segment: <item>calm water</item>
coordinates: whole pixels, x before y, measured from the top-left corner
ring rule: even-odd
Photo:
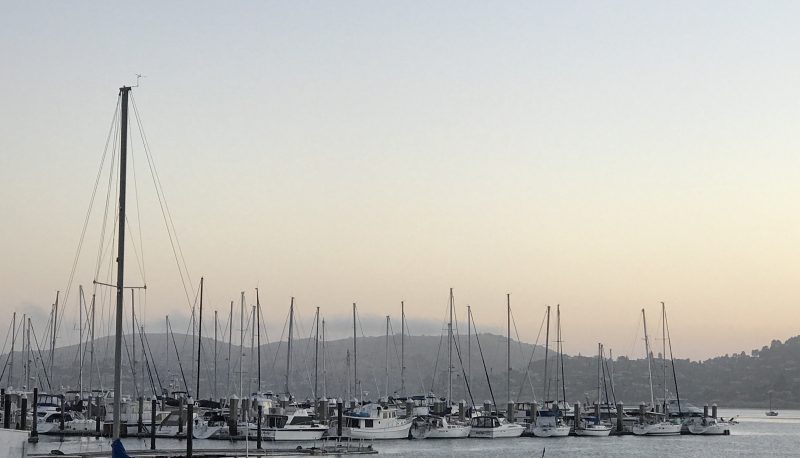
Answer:
[[[739,415],[739,424],[733,427],[730,436],[716,436],[643,437],[629,436],[598,438],[582,438],[576,437],[545,439],[527,438],[486,440],[472,439],[450,440],[421,440],[376,441],[374,445],[380,455],[398,457],[482,457],[490,455],[509,457],[538,457],[546,447],[546,457],[602,457],[606,456],[625,457],[687,457],[710,456],[734,457],[773,456],[800,456],[800,411],[781,411],[778,418],[767,418],[762,410],[720,410],[720,415],[726,418]],[[67,451],[109,449],[111,443],[106,439],[77,439],[60,442],[56,439],[43,437],[40,443],[29,447],[29,453],[47,453],[53,449]],[[194,442],[195,449],[208,448],[229,448],[231,444],[225,441],[198,441]],[[149,441],[138,439],[124,439],[124,446],[130,450],[149,448]],[[185,442],[165,439],[157,439],[158,448],[176,448],[185,447]],[[266,444],[267,446],[292,448],[297,445],[310,444],[288,443]],[[245,443],[237,443],[240,448],[244,449]],[[250,442],[251,449],[256,445]]]

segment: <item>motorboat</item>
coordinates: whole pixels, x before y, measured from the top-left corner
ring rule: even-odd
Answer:
[[[720,419],[710,417],[700,418],[694,417],[688,423],[688,429],[691,434],[700,435],[729,435],[731,423]]]
[[[411,430],[411,436],[416,439],[431,438],[443,438],[447,439],[464,438],[469,437],[471,429],[471,424],[454,423],[449,422],[447,416],[428,416],[414,418]]]
[[[393,407],[384,407],[374,404],[366,404],[343,415],[342,436],[354,439],[403,439],[408,437],[412,424],[412,419],[399,417],[399,410]],[[336,427],[334,423],[329,430],[335,434]]]
[[[509,438],[520,437],[525,430],[524,426],[514,423],[507,422],[504,418],[493,415],[473,417],[470,424],[471,429],[467,437],[476,438]]]
[[[292,441],[315,440],[320,440],[329,428],[316,422],[308,410],[304,409],[297,409],[292,413],[285,415],[270,414],[265,416],[262,425],[262,436],[265,440],[282,441]],[[250,435],[254,432],[251,430]]]
[[[536,422],[531,424],[528,428],[533,435],[533,436],[542,438],[551,437],[567,437],[570,432],[570,426],[563,422],[563,418],[560,411],[556,410],[546,410],[540,412]]]

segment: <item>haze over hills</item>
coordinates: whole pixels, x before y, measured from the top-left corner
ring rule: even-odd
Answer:
[[[799,335],[782,343],[776,340],[760,349],[698,361],[675,359],[680,398],[698,405],[714,402],[727,407],[766,407],[768,392],[773,391],[773,404],[778,408],[795,408],[800,406],[800,339]],[[473,338],[468,360],[466,338],[462,336],[458,350],[453,347],[453,398],[469,400],[464,374],[470,374],[470,389],[474,402],[481,403],[494,397],[498,405],[504,405],[508,396],[506,376],[506,337],[482,333],[479,338],[486,366],[484,370],[477,341]],[[151,396],[152,386],[184,390],[184,377],[190,393],[195,393],[196,360],[192,361],[192,338],[178,333],[167,341],[166,334],[147,334],[148,356],[155,360],[155,371],[149,370],[143,362],[141,340],[137,341],[137,381],[145,396]],[[432,391],[441,397],[447,393],[447,341],[437,336],[405,336],[406,390],[409,394],[424,394]],[[227,342],[217,341],[217,383],[214,391],[214,339],[204,338],[200,381],[202,397],[240,395],[239,345],[230,345],[230,370]],[[544,394],[544,349],[537,346],[530,365],[534,345],[512,341],[511,372],[511,399],[526,401],[536,399],[552,399],[555,395],[553,381],[549,395]],[[608,380],[608,401],[621,400],[630,406],[650,399],[647,360],[623,357],[614,358],[609,368],[613,373],[613,394]],[[363,337],[358,339],[358,371],[364,396],[371,399],[383,394],[386,377],[386,337]],[[348,376],[347,352],[352,350],[352,338],[326,342],[324,364],[320,348],[318,391],[334,397],[346,397]],[[564,355],[565,398],[570,402],[595,399],[597,390],[597,357]],[[314,341],[306,338],[293,341],[290,390],[297,398],[311,397],[314,381]],[[283,342],[261,345],[262,389],[284,393],[287,344]],[[76,388],[79,374],[78,345],[56,348],[51,386],[54,390]],[[113,380],[113,338],[104,337],[95,341],[96,357],[93,387],[111,388]],[[257,360],[246,338],[242,359],[241,393],[255,392],[257,383]],[[400,395],[400,335],[390,336],[389,357],[389,394]],[[659,353],[655,353],[652,367],[655,397],[662,397],[664,368]],[[133,395],[130,350],[123,352],[123,391]],[[48,387],[41,363],[37,362],[32,368],[32,378],[41,380],[41,386]],[[17,386],[22,375],[22,354],[15,351],[14,376]],[[668,389],[673,397],[672,366],[666,368]],[[83,382],[89,384],[89,355],[87,349]],[[7,355],[3,355],[3,386],[7,385]],[[49,354],[43,350],[41,356],[47,365]],[[551,357],[549,364],[552,377],[555,360]],[[175,346],[180,352],[180,365],[176,357]],[[459,362],[459,349],[464,369]],[[486,381],[491,380],[491,393]]]

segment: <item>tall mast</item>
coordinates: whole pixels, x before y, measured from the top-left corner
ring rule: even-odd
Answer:
[[[314,377],[314,388],[313,395],[315,400],[319,399],[318,394],[318,376],[319,354],[319,307],[316,307],[315,322],[316,335],[315,338],[315,354]]]
[[[93,379],[94,357],[94,343],[95,321],[95,293],[92,294],[91,311],[90,336],[90,356],[89,379],[89,395],[91,396],[92,385]]]
[[[251,372],[253,368],[253,358],[255,353],[255,349],[256,319],[257,307],[254,305],[252,308],[250,320],[251,331],[250,354],[250,360],[248,370],[248,392],[252,394],[252,382],[253,380]]]
[[[227,367],[227,379],[226,388],[230,388],[231,371],[232,357],[232,335],[233,327],[232,329],[233,311],[234,301],[230,301],[230,308],[228,324],[228,350]]]
[[[360,398],[359,390],[358,386],[359,384],[357,372],[357,344],[356,321],[356,303],[353,303],[353,352],[354,374],[354,378],[353,382],[354,386],[354,396]]]
[[[239,396],[242,397],[243,395],[243,369],[244,341],[244,313],[245,299],[244,292],[241,292],[240,319],[240,338],[239,361]]]
[[[561,374],[562,400],[564,403],[566,408],[565,375],[564,369],[563,352],[563,341],[561,328],[560,315],[560,304],[557,304],[558,329],[559,351],[559,358]]]
[[[322,323],[322,357],[323,379],[323,398],[327,399],[328,397],[327,393],[326,374],[326,353],[325,349],[326,345],[325,330],[325,321],[323,318]]]
[[[32,320],[29,316],[27,319],[27,335],[26,339],[27,343],[27,355],[26,374],[26,378],[25,385],[27,386],[30,381],[31,371],[31,341],[30,343],[31,335]]]
[[[453,305],[454,301],[453,292],[453,288],[450,287],[449,302],[448,340],[448,380],[447,403],[448,406],[452,405],[452,369],[453,367],[452,360],[453,325],[452,321],[453,319]]]
[[[217,374],[218,352],[218,313],[216,309],[214,312],[214,382],[213,393],[214,399],[218,399],[217,382]]]
[[[135,293],[133,289],[131,289],[131,308],[132,344],[132,357],[132,366],[131,370],[132,374],[132,381],[134,388],[135,393],[137,389],[136,378],[136,337],[136,327],[134,293]]]
[[[511,402],[510,377],[511,375],[511,318],[510,297],[510,293],[507,293],[507,403],[510,404]]]
[[[401,393],[404,397],[406,395],[405,388],[405,362],[404,356],[405,324],[404,303],[405,302],[401,301]]]
[[[79,285],[79,340],[78,351],[79,363],[78,392],[82,399],[83,389],[83,366],[84,362],[83,351],[83,314],[84,298],[82,285]]]
[[[261,373],[261,340],[260,336],[261,332],[261,325],[260,321],[261,311],[260,304],[259,291],[256,287],[256,309],[257,337],[257,363],[258,379],[257,392],[260,393],[262,392],[261,388],[262,384]]]
[[[294,297],[292,297],[290,302],[289,325],[288,335],[287,350],[287,364],[286,368],[285,389],[285,393],[290,397],[290,383],[291,361],[292,348],[293,332],[294,308]]]
[[[346,385],[346,389],[347,403],[352,399],[351,394],[351,379],[350,381],[351,373],[350,369],[351,363],[351,354],[350,349],[347,349],[346,356],[346,365],[347,371],[346,369],[347,376]]]
[[[204,277],[201,277],[200,284],[199,316],[198,333],[197,356],[197,363],[196,386],[196,391],[195,395],[197,400],[201,399],[200,392],[200,375],[201,355],[202,333],[203,304],[204,282]]]
[[[471,385],[472,380],[471,379],[471,307],[467,304],[467,323],[468,327],[467,346],[467,358],[468,362],[467,375],[467,384]]]
[[[666,352],[666,321],[665,306],[664,302],[661,302],[662,306],[662,355],[663,377],[663,384],[664,398],[663,411],[666,415],[667,397],[667,375]]]
[[[52,374],[54,358],[56,337],[56,331],[58,320],[58,311],[59,299],[60,291],[57,291],[56,299],[53,308],[52,336],[50,350],[50,356],[49,373]]]
[[[545,397],[544,402],[548,401],[549,395],[549,380],[548,376],[549,342],[550,320],[550,314],[551,308],[548,304],[546,311],[546,332],[545,347],[544,370],[544,389]]]
[[[389,380],[389,333],[390,317],[388,314],[386,317],[386,323],[385,346],[385,388],[384,392],[388,402]]]
[[[601,381],[602,351],[602,343],[598,343],[598,375],[597,382],[598,380],[597,391],[597,399],[598,405],[601,404],[601,387],[602,381]]]
[[[120,157],[119,198],[118,237],[116,301],[114,372],[113,432],[113,440],[119,439],[120,433],[121,387],[121,360],[123,325],[124,262],[125,245],[126,197],[127,144],[128,116],[128,98],[131,87],[123,86],[120,90],[121,101],[120,122]]]
[[[644,333],[645,340],[646,356],[648,363],[648,373],[650,390],[651,398],[651,405],[654,409],[655,405],[653,390],[652,372],[651,361],[651,353],[649,343],[649,338],[647,332],[645,309],[642,309],[642,314]]]
[[[17,330],[16,321],[16,312],[13,312],[12,321],[12,339],[10,357],[9,369],[9,373],[7,381],[7,387],[13,387],[13,376],[14,360],[14,356],[16,337],[16,328]]]

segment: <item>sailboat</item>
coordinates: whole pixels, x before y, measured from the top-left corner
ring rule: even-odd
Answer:
[[[612,428],[610,424],[601,422],[600,411],[600,407],[602,403],[601,395],[603,358],[602,353],[602,344],[598,342],[598,370],[597,401],[595,405],[595,417],[580,419],[576,411],[574,426],[576,436],[593,437],[604,437],[609,435]]]
[[[664,413],[657,413],[651,412],[649,418],[645,415],[641,415],[637,423],[633,426],[632,431],[635,435],[646,436],[659,436],[680,435],[682,427],[680,422],[672,423],[669,419],[668,413],[666,412],[668,404],[667,399],[666,376],[666,369],[665,348],[661,358],[664,359]],[[653,389],[652,369],[651,360],[651,353],[646,323],[645,309],[642,309],[642,316],[645,340],[646,357],[648,362],[648,371],[651,399],[651,407],[655,408],[655,401]],[[666,342],[666,335],[664,332],[664,342]],[[663,311],[663,302],[662,304],[662,313]]]
[[[557,323],[556,330],[557,334],[556,341],[556,374],[555,378],[556,382],[556,401],[551,404],[551,408],[542,410],[536,420],[532,425],[531,432],[536,437],[565,437],[569,435],[570,427],[564,423],[563,418],[559,403],[559,378],[561,382],[561,392],[564,396],[564,405],[566,405],[563,371],[563,350],[561,346],[560,305],[557,305]],[[547,333],[546,340],[549,340],[550,307],[548,305],[547,314]],[[545,360],[545,384],[548,385],[547,370],[547,360]],[[546,342],[546,353],[549,346],[549,342]],[[559,365],[561,369],[561,377],[559,377]],[[545,394],[549,391],[545,389]]]
[[[450,287],[449,301],[448,342],[448,380],[446,414],[442,415],[428,415],[421,417],[415,418],[412,428],[412,437],[417,438],[440,438],[447,439],[464,438],[469,437],[472,428],[470,424],[456,421],[449,421],[453,418],[448,419],[452,410],[452,391],[453,349],[454,336],[453,333],[453,316],[454,300],[453,289]]]
[[[772,393],[770,390],[769,395],[769,410],[764,414],[767,416],[773,417],[779,415],[778,411],[772,409]]]

